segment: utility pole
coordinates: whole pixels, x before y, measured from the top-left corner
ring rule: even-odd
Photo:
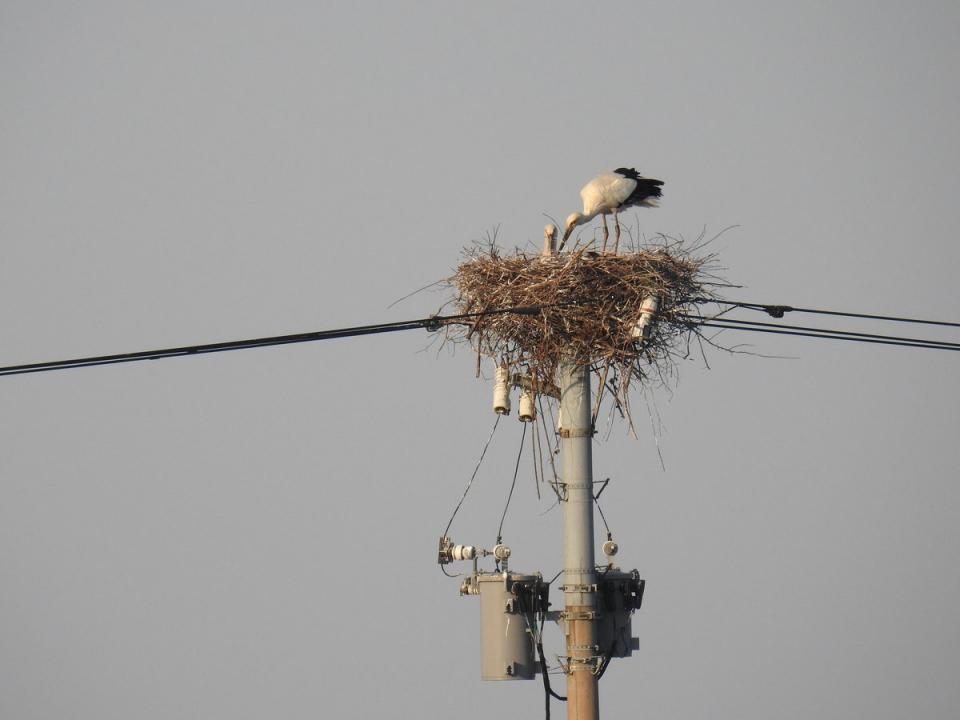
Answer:
[[[473,561],[473,571],[461,584],[460,595],[479,595],[481,607],[481,677],[485,680],[532,680],[538,671],[542,674],[548,718],[551,696],[564,699],[552,690],[540,634],[536,629],[536,620],[557,620],[565,633],[566,654],[561,663],[567,678],[567,720],[599,720],[598,680],[612,659],[628,657],[639,647],[631,626],[632,613],[641,607],[645,582],[636,570],[623,572],[612,562],[619,548],[609,531],[602,549],[608,563],[602,573],[596,572],[593,515],[595,502],[592,472],[593,424],[589,364],[578,364],[569,356],[560,359],[556,384],[542,381],[538,388],[534,376],[511,375],[508,367],[498,367],[494,387],[493,410],[500,415],[510,414],[510,386],[521,388],[519,418],[523,422],[535,422],[534,398],[537,391],[560,400],[559,434],[561,442],[562,488],[560,495],[564,517],[563,610],[548,612],[548,585],[539,573],[525,574],[507,570],[511,549],[499,542],[492,550],[457,544],[447,535],[453,516],[438,544],[438,562],[443,565],[456,561]],[[544,258],[554,257],[557,228],[551,224],[545,227]],[[651,305],[637,322],[637,337],[641,342],[657,308]],[[478,569],[478,558],[492,556],[498,561],[495,574]]]
[[[562,455],[562,474],[565,492],[564,515],[564,586],[565,605],[562,617],[566,627],[568,720],[599,720],[598,682],[596,673],[598,650],[597,623],[597,581],[594,556],[592,459],[592,440],[593,434],[589,367],[576,365],[566,358],[560,365],[560,428]]]

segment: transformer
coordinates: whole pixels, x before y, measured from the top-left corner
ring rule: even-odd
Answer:
[[[606,656],[619,658],[632,656],[633,650],[639,649],[638,638],[632,637],[632,613],[641,607],[645,581],[639,577],[638,571],[625,572],[611,568],[597,574],[598,615],[597,632],[597,644],[601,653]]]
[[[505,571],[494,573],[479,573],[467,579],[461,589],[461,594],[479,594],[481,610],[481,679],[486,680],[531,680],[539,670],[534,635],[537,613],[547,609],[547,586],[539,575],[522,574]]]

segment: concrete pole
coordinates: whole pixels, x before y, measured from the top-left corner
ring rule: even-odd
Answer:
[[[569,666],[567,689],[568,720],[599,720],[598,684],[595,672],[595,659],[598,654],[596,617],[597,603],[594,552],[592,467],[592,416],[589,368],[576,366],[564,359],[559,370],[561,395],[560,416],[562,459],[562,474],[566,495],[564,506],[564,576],[566,643]]]

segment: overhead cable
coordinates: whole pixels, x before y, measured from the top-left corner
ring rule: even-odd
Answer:
[[[805,337],[841,340],[866,343],[919,348],[954,351],[960,350],[960,343],[956,343],[885,336],[810,328],[799,326],[780,326],[776,324],[739,322],[735,323],[725,319],[718,318],[702,321],[691,322],[691,326],[733,330],[740,330]]]
[[[277,336],[194,345],[162,349],[25,364],[5,367],[0,367],[0,376],[42,372],[74,368],[133,362],[263,347],[319,341],[415,329],[438,330],[442,325],[476,317],[503,314],[535,315],[542,309],[538,306],[495,309],[478,312],[444,316],[433,316],[421,319]]]
[[[786,312],[815,314],[897,322],[933,325],[948,327],[960,327],[960,322],[954,322],[893,316],[797,307],[787,305],[769,304],[723,300],[711,298],[696,298],[693,302],[704,304],[714,304],[760,311],[765,312],[775,318],[782,318]]]
[[[960,348],[960,343],[920,338],[915,338],[899,336],[893,336],[833,329],[746,320],[722,316],[702,318],[702,319],[711,322],[729,323],[735,325],[775,328],[789,330],[797,330],[834,335],[881,340],[889,340],[914,344],[943,346]],[[682,318],[696,322],[700,319],[693,316],[686,315]]]
[[[134,362],[290,344],[312,342],[416,329],[438,330],[444,325],[479,317],[502,314],[537,315],[548,306],[530,306],[492,309],[477,312],[443,316],[432,316],[420,319],[276,336],[87,357],[0,367],[0,376],[25,374],[67,369]],[[749,327],[742,327],[750,322],[723,317],[696,318],[696,323],[702,327],[721,327],[725,329],[752,329],[756,331],[811,337],[828,337],[889,345],[896,345],[948,350],[960,350],[960,344],[943,341],[900,337],[770,324],[765,328],[758,327],[762,323],[754,323]],[[960,323],[880,315],[723,300],[708,298],[697,298],[693,301],[700,304],[715,304],[765,312],[778,319],[788,312],[808,313],[949,327],[960,327]]]

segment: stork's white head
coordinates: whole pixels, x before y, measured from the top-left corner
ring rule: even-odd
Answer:
[[[585,218],[583,214],[579,212],[574,212],[568,216],[565,222],[565,233],[571,232],[574,227],[584,222]]]
[[[565,222],[565,227],[563,236],[559,246],[558,251],[562,249],[572,233],[574,228],[585,221],[585,216],[578,212],[574,212],[568,216]]]

